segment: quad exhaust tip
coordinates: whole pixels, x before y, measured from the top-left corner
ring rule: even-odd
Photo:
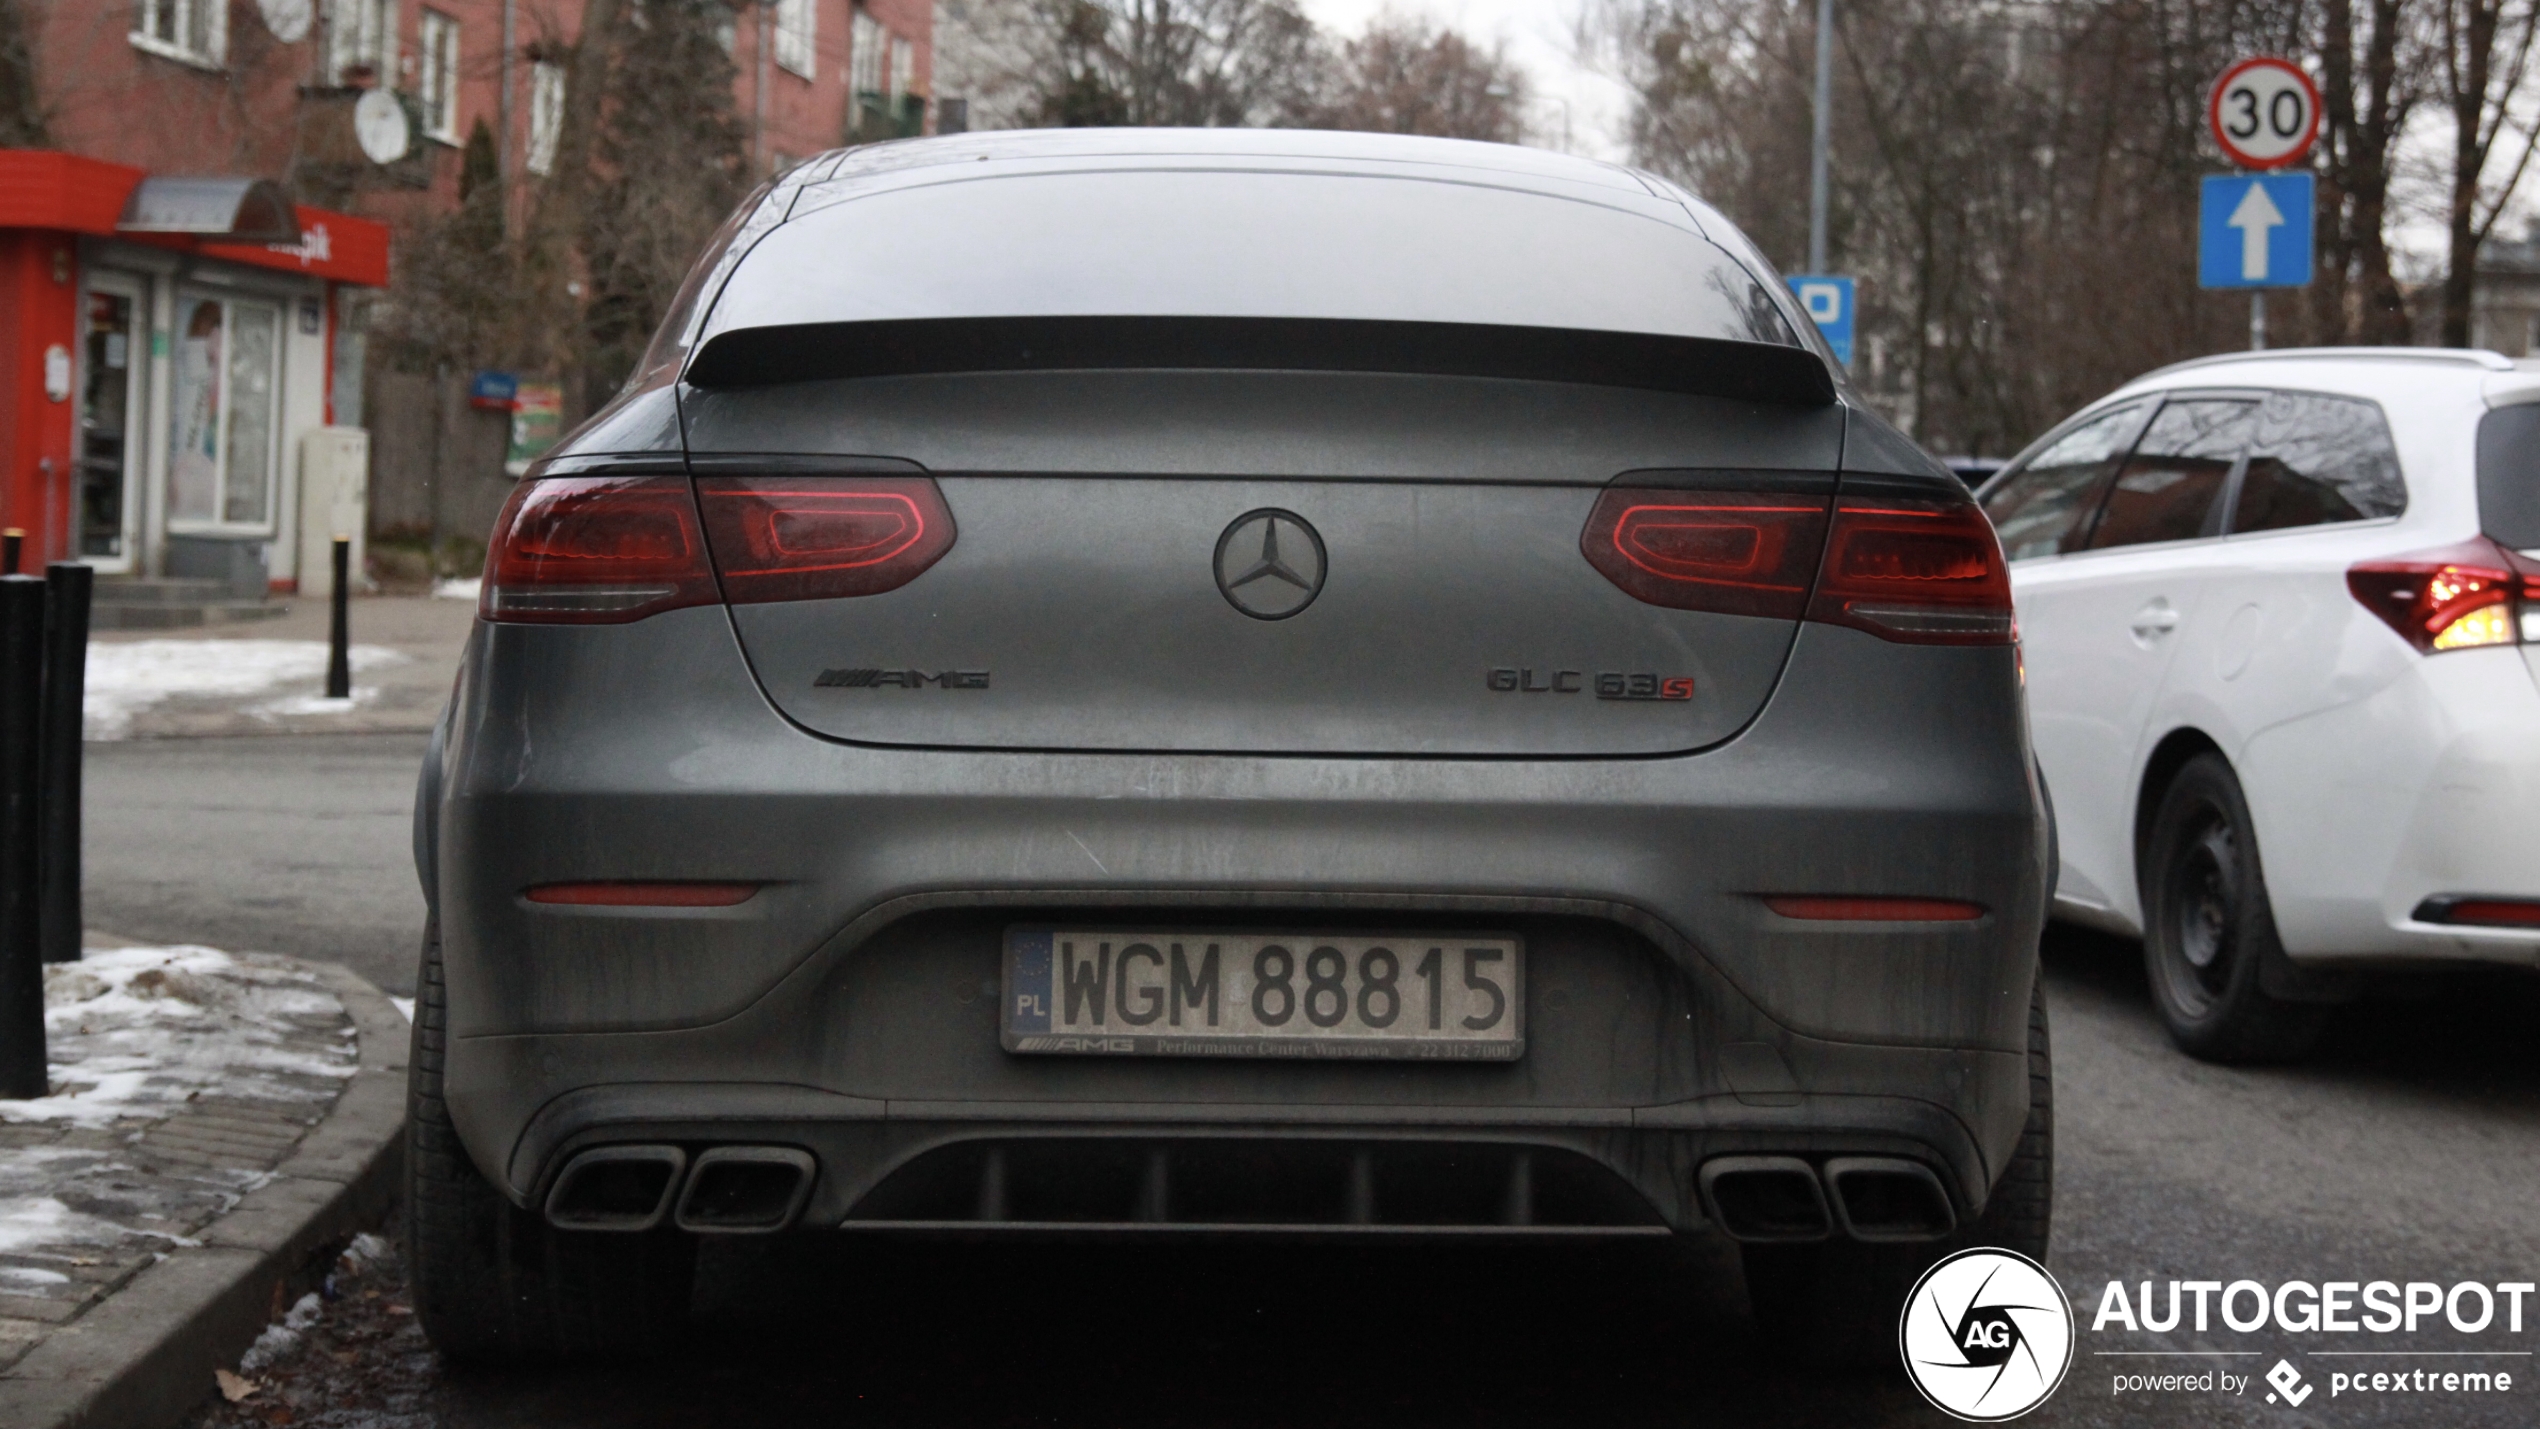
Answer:
[[[1957,1216],[1939,1176],[1918,1161],[1885,1157],[1836,1157],[1818,1167],[1794,1156],[1733,1156],[1710,1159],[1697,1177],[1705,1206],[1716,1226],[1735,1240],[1752,1243],[1816,1242],[1837,1235],[1868,1244],[1940,1240],[1957,1229]]]
[[[800,1214],[812,1188],[817,1165],[810,1153],[791,1147],[717,1147],[700,1154],[679,1199],[674,1219],[681,1231],[720,1234],[760,1234],[777,1232],[791,1225]]]
[[[1950,1199],[1935,1173],[1921,1163],[1899,1158],[1843,1157],[1828,1160],[1822,1170],[1842,1231],[1854,1240],[1871,1243],[1928,1241],[1945,1237],[1955,1230],[1957,1221]]]
[[[565,1230],[642,1233],[672,1222],[683,1231],[718,1234],[772,1233],[788,1228],[799,1219],[816,1179],[816,1160],[804,1150],[774,1146],[730,1146],[708,1149],[692,1159],[679,1146],[638,1144],[597,1147],[574,1156],[558,1175],[544,1206],[548,1223]]]
[[[688,1161],[684,1150],[671,1145],[624,1145],[595,1148],[575,1156],[558,1176],[545,1205],[547,1220],[559,1229],[642,1233],[662,1223]]]
[[[1833,1219],[1816,1170],[1805,1161],[1791,1156],[1732,1156],[1715,1158],[1702,1164],[1698,1179],[1701,1196],[1715,1223],[1736,1240],[1761,1243],[1822,1241],[1832,1233]]]

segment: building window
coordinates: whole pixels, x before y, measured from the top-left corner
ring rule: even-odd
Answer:
[[[774,58],[776,63],[790,72],[808,79],[816,74],[816,0],[775,0]]]
[[[328,59],[332,82],[340,86],[365,80],[382,85],[393,83],[399,53],[397,0],[334,0],[329,13]]]
[[[912,92],[914,77],[914,45],[906,39],[893,37],[890,43],[889,95],[894,113],[898,111],[902,99]]]
[[[172,525],[269,528],[278,444],[282,311],[273,303],[186,293],[178,301],[166,508]]]
[[[859,8],[853,16],[849,62],[850,68],[850,89],[857,100],[879,105],[884,96],[885,74],[885,53],[888,43],[888,31]]]
[[[532,64],[527,166],[532,173],[543,176],[552,172],[564,116],[565,74],[561,65],[542,61]]]
[[[452,145],[459,141],[458,94],[460,43],[460,23],[452,18],[427,8],[421,13],[419,26],[420,64],[417,87],[425,135]]]
[[[139,0],[136,25],[129,38],[136,48],[197,64],[216,67],[225,60],[227,0]]]

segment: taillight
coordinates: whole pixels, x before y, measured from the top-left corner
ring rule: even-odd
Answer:
[[[2007,570],[1991,525],[1973,503],[1896,500],[1825,500],[1763,494],[1613,488],[1602,495],[1582,536],[1583,554],[1600,572],[1640,601],[1677,608],[1844,624],[1897,642],[2007,645],[2015,626]]]
[[[479,612],[488,621],[515,623],[613,623],[633,621],[668,609],[716,603],[719,599],[687,479],[680,477],[561,477],[524,482],[513,491],[497,521],[488,551]]]
[[[862,596],[896,589],[915,579],[948,551],[957,536],[951,514],[931,477],[855,477],[842,478],[758,477],[701,479],[696,486],[708,540],[727,599],[734,604]]]
[[[2540,569],[2540,564],[2481,536],[2450,547],[2354,565],[2346,577],[2351,595],[2422,653],[2540,641]]]
[[[1581,539],[1586,559],[1616,585],[1643,602],[1676,608],[1790,619],[1803,615],[1823,541],[1829,503],[1821,498],[1611,487],[1599,499]]]
[[[2007,568],[1991,523],[1972,502],[1874,501],[1838,500],[1822,571],[1807,617],[1812,620],[1853,626],[1891,641],[1994,646],[2014,641],[2015,621]]]

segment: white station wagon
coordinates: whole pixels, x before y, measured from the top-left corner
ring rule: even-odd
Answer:
[[[2055,804],[2061,851],[2058,915],[2143,939],[2154,1000],[2178,1045],[2198,1056],[2239,1062],[2299,1055],[2371,970],[2449,962],[2540,963],[2540,369],[2484,351],[2319,348],[2210,357],[2157,370],[2092,405],[2027,450],[1981,492],[2011,561],[2036,746]]]

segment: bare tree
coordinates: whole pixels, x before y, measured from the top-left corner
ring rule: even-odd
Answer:
[[[1362,35],[1343,44],[1313,122],[1318,127],[1451,137],[1513,143],[1525,138],[1524,114],[1530,88],[1525,72],[1508,59],[1503,48],[1483,49],[1456,31],[1388,15],[1371,24]]]
[[[2473,302],[2479,251],[2504,214],[2540,140],[2540,123],[2519,120],[2513,111],[2528,75],[2540,21],[2540,9],[2530,0],[2434,0],[2439,82],[2454,125],[2447,227],[2448,264],[2442,290],[2441,339],[2446,346],[2468,346],[2472,339]],[[2513,157],[2502,181],[2491,185],[2486,177],[2500,142]]]
[[[40,91],[32,38],[23,0],[0,0],[0,148],[43,148],[51,146],[45,106]]]
[[[2327,340],[2373,344],[2405,344],[2409,339],[2409,317],[2393,272],[2387,232],[2394,149],[2418,100],[2417,66],[2410,38],[2420,0],[2321,0],[2318,48],[2324,113],[2319,165],[2322,182],[2322,254],[2312,298],[2316,325]]]

